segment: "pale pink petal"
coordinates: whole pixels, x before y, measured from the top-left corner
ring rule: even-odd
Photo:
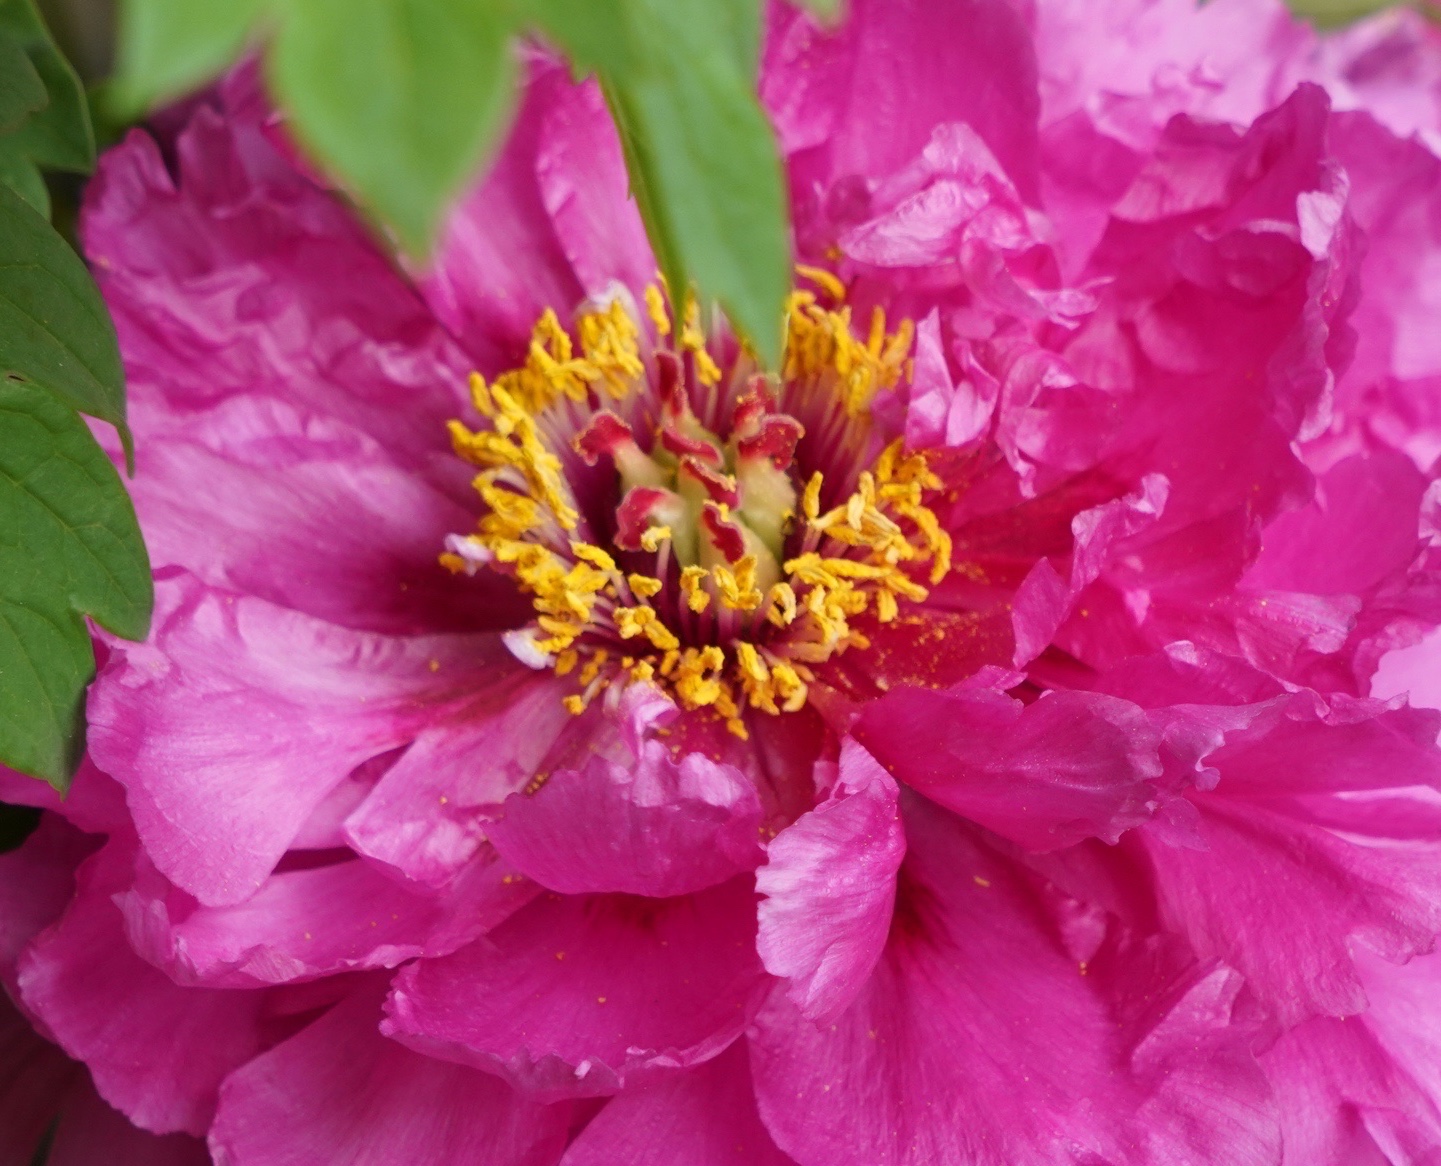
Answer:
[[[832,1021],[862,989],[882,951],[890,926],[898,868],[906,849],[898,808],[896,783],[862,747],[849,738],[842,745],[838,780],[828,799],[796,821],[768,844],[766,864],[757,873],[757,891],[765,897],[759,908],[758,950],[768,972],[791,982],[787,992],[804,1016],[823,1024]]]

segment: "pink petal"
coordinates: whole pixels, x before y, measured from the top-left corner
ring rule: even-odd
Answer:
[[[225,1083],[210,1141],[218,1166],[326,1166],[343,1161],[358,1166],[386,1166],[400,1162],[487,1166],[547,1166],[555,1161],[565,1141],[567,1107],[546,1107],[524,1100],[490,1074],[420,1056],[379,1035],[378,993],[362,988],[296,1035],[234,1073]]]
[[[824,1025],[835,1019],[862,990],[883,950],[891,922],[897,872],[906,849],[898,807],[895,782],[863,748],[849,738],[842,745],[839,780],[828,799],[784,830],[769,844],[766,863],[757,874],[757,890],[765,897],[760,905],[757,948],[768,972],[790,981],[788,995],[804,1016]]]
[[[1357,953],[1370,1006],[1364,1016],[1339,1020],[1324,1017],[1311,1019],[1286,1032],[1266,1054],[1262,1062],[1282,1104],[1289,1166],[1305,1163],[1430,1162],[1441,1148],[1441,1057],[1433,1011],[1441,963],[1435,955],[1418,958],[1401,967]]]
[[[122,916],[110,896],[124,889],[133,863],[134,843],[115,838],[80,868],[76,898],[58,923],[29,946],[19,964],[19,985],[26,1006],[36,1013],[68,1054],[88,1064],[100,1094],[140,1127],[158,1133],[181,1131],[203,1136],[210,1123],[220,1080],[260,1050],[257,1022],[262,1004],[261,994],[181,988],[137,956],[126,941]]]
[[[45,814],[36,830],[18,848],[0,855],[0,978],[8,989],[15,992],[14,971],[20,955],[33,938],[61,916],[75,891],[75,868],[98,846],[100,840],[82,833],[54,814]]]
[[[517,608],[495,587],[448,572],[437,562],[447,534],[468,529],[475,521],[468,500],[458,501],[348,427],[311,416],[257,394],[235,398],[192,416],[161,439],[141,442],[132,490],[154,567],[181,566],[213,586],[251,595],[346,627],[400,634],[495,627]]]
[[[530,1093],[549,1098],[610,1094],[638,1079],[704,1062],[735,1040],[747,1022],[761,974],[754,948],[754,900],[749,877],[681,898],[661,900],[615,896],[545,896],[483,939],[446,958],[420,961],[397,975],[383,1030],[420,1051],[488,1069]]]
[[[1152,780],[1161,775],[1156,737],[1143,712],[1129,703],[1091,693],[1051,692],[1029,705],[997,692],[961,689],[937,691],[899,690],[867,706],[854,726],[854,735],[890,773],[934,800],[1033,850],[1055,849],[1094,835],[1111,841],[1148,817],[1155,794]]]
[[[560,1166],[611,1166],[620,1162],[630,1166],[787,1166],[792,1160],[776,1148],[757,1113],[745,1045],[742,1040],[707,1063],[626,1092],[608,1102],[567,1150]]]
[[[1308,592],[1319,595],[1342,593],[1363,594],[1391,574],[1408,568],[1421,546],[1417,520],[1427,481],[1407,457],[1385,450],[1343,459],[1320,478],[1316,497],[1307,507],[1283,515],[1267,527],[1262,553],[1244,579],[1248,587]]]
[[[324,796],[361,762],[407,741],[466,696],[467,686],[508,657],[496,639],[482,636],[388,637],[348,631],[266,603],[210,590],[191,577],[179,575],[159,582],[152,638],[143,646],[117,644],[89,699],[93,757],[126,787],[136,825],[148,852],[168,878],[210,905],[233,905],[253,893]],[[484,678],[498,683],[504,672]]]
[[[780,987],[772,992],[750,1031],[752,1062],[761,1116],[783,1150],[805,1166],[917,1165],[958,1161],[980,1166],[1089,1161],[1142,1164],[1209,1160],[1272,1166],[1280,1148],[1263,1081],[1248,1052],[1250,1033],[1231,1024],[1240,979],[1224,969],[1195,969],[1164,959],[1151,947],[1111,943],[1079,965],[1060,947],[1041,901],[1022,875],[977,838],[975,829],[915,798],[906,803],[907,852],[888,946],[869,984],[848,1011],[826,1026],[806,1020]]]
[[[516,869],[550,889],[566,893],[615,892],[665,897],[687,894],[724,881],[760,863],[761,803],[749,778],[732,766],[715,762],[698,752],[687,751],[677,759],[671,743],[658,737],[655,731],[677,715],[676,707],[655,691],[637,687],[628,690],[618,714],[624,741],[616,751],[622,760],[595,754],[581,768],[556,771],[533,793],[515,793],[505,802],[502,814],[485,828],[492,845]]]

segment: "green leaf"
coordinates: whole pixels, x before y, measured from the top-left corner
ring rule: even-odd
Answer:
[[[6,31],[0,29],[0,133],[8,133],[15,129],[32,113],[43,107],[49,101],[44,84],[21,44]]]
[[[267,6],[267,0],[127,0],[121,7],[116,78],[107,94],[113,109],[128,116],[138,115],[161,100],[179,96],[215,76],[238,55]],[[342,36],[344,25],[336,27],[336,37]],[[339,51],[344,41],[336,40],[335,46]]]
[[[10,37],[23,48],[48,95],[48,102],[24,121],[11,135],[11,147],[40,167],[87,173],[94,165],[95,145],[84,90],[74,71],[54,43],[30,0],[0,0],[0,32]]]
[[[129,437],[125,424],[123,373],[113,323],[83,262],[45,220],[8,188],[0,185],[0,373],[12,382],[24,381],[49,391],[69,406],[116,425],[128,447]]]
[[[95,670],[85,613],[117,635],[139,639],[147,633],[152,594],[149,567],[135,515],[117,473],[75,412],[42,390],[8,381],[0,381],[0,514],[5,515],[4,536],[0,540],[0,740],[0,760],[64,790],[84,751],[83,709],[85,689]]]
[[[1309,19],[1323,27],[1332,27],[1349,23],[1394,4],[1395,0],[1288,0],[1291,9],[1298,15]]]
[[[738,58],[735,15],[703,0],[630,0],[630,29],[637,65],[623,74],[605,76],[606,89],[622,135],[634,191],[664,271],[673,288],[683,288],[693,276],[704,295],[718,299],[731,320],[771,368],[779,365],[782,317],[791,274],[785,186],[772,130],[755,94],[753,80]]]
[[[628,35],[624,0],[517,0],[515,11],[516,24],[532,26],[564,49],[579,73],[602,71],[613,74],[631,67],[635,54]]]
[[[0,137],[0,182],[15,192],[39,214],[48,221],[50,214],[50,198],[45,182],[38,168],[18,146],[13,136]]]
[[[840,18],[842,5],[841,0],[801,0],[802,5],[826,22],[833,22]]]
[[[492,0],[290,0],[269,64],[280,100],[293,115],[296,133],[310,151],[355,191],[363,205],[396,232],[405,249],[418,258],[428,253],[446,209],[476,172],[507,120],[513,99],[516,65],[509,46],[510,22]]]

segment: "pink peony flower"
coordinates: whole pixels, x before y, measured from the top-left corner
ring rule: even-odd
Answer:
[[[134,133],[104,159],[82,225],[126,354],[140,459],[134,494],[156,566],[156,629],[147,645],[113,643],[90,700],[90,760],[64,804],[15,776],[0,791],[54,812],[0,867],[0,969],[19,1014],[0,1020],[15,1051],[0,1108],[64,1105],[55,1160],[204,1161],[236,1166],[406,1162],[516,1164],[1343,1164],[1441,1160],[1441,714],[1441,487],[1441,335],[1434,322],[1441,257],[1441,41],[1418,17],[1395,13],[1322,41],[1268,0],[859,0],[838,32],[782,7],[771,12],[761,84],[789,165],[799,263],[783,369],[762,369],[723,321],[660,289],[600,93],[535,55],[520,121],[490,176],[457,212],[433,271],[396,272],[341,201],[300,168],[246,68],[198,104],[174,138]]]

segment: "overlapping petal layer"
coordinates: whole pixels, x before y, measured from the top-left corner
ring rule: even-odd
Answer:
[[[485,180],[457,208],[432,268],[406,274],[305,170],[247,65],[152,135],[137,130],[103,160],[82,227],[126,354],[139,459],[134,493],[157,571],[156,631],[144,646],[112,642],[91,697],[91,756],[68,799],[0,772],[0,798],[42,806],[43,826],[0,864],[0,976],[20,1012],[4,1012],[0,1126],[27,1155],[57,1113],[53,1162],[203,1162],[250,1166],[393,1162],[932,1164],[1412,1166],[1441,1156],[1436,940],[1441,931],[1441,577],[1441,354],[1434,325],[1441,265],[1441,37],[1411,13],[1319,37],[1270,0],[857,0],[838,29],[772,5],[759,84],[786,159],[802,273],[787,364],[765,382],[722,320],[667,313],[602,92],[533,49],[515,130]],[[541,544],[465,537],[507,500],[573,502],[566,574],[542,596],[495,554]],[[623,524],[662,513],[710,559],[662,564]],[[445,428],[507,462],[479,501]],[[582,627],[611,653],[563,660],[535,634]],[[708,648],[742,670],[728,691],[702,661]],[[827,529],[882,552],[816,551]],[[841,579],[896,584],[883,603]]]

